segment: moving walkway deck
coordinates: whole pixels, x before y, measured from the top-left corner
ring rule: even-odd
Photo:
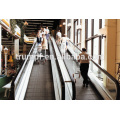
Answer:
[[[25,97],[25,100],[55,100],[54,90],[53,81],[51,69],[50,60],[47,60],[45,64],[42,64],[42,61],[41,64],[37,65],[39,64],[34,64],[32,70],[29,81]]]

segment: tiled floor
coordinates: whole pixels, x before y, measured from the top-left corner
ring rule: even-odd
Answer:
[[[51,69],[50,60],[48,60],[44,65],[42,64],[36,65],[38,64],[34,64],[30,78],[26,94],[25,99],[26,100],[54,100],[55,98],[54,91],[53,82]]]
[[[84,87],[83,86],[83,80],[81,76],[80,79],[78,74],[76,74],[74,78],[76,78],[76,100],[102,100],[102,98],[94,87],[91,83],[89,84],[88,88]],[[69,68],[72,75],[77,71],[79,70],[79,66],[71,59],[67,60],[69,59],[65,59],[65,61],[67,64],[68,68]],[[66,53],[66,57],[68,54],[69,53]]]

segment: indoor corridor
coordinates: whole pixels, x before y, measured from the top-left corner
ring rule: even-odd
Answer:
[[[119,100],[120,98],[120,62],[120,57],[119,52],[120,40],[116,36],[120,36],[119,29],[120,19],[0,19],[0,48],[1,46],[0,57],[1,60],[0,65],[0,99],[3,100]],[[80,66],[82,63],[78,60],[78,56],[83,53],[82,48],[85,48],[86,52],[90,58],[89,62],[89,66],[87,78],[89,82],[88,86],[84,87],[83,82],[83,77],[80,70]],[[65,45],[63,54],[62,45]],[[16,24],[15,26],[10,23],[14,23]],[[15,28],[13,32],[11,28]],[[111,51],[111,49],[114,45],[114,47]],[[113,35],[110,34],[112,31]],[[65,40],[65,44],[64,43],[64,38]]]

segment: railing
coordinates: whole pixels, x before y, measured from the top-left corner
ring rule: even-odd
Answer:
[[[68,68],[64,59],[63,57],[63,61],[68,74],[70,78],[70,80],[69,81],[65,81],[64,79],[64,81],[66,85],[66,87],[67,87],[72,90],[69,90],[69,93],[73,95],[71,95],[73,101],[74,100],[76,99],[76,89],[74,80],[71,74],[70,73],[69,69]],[[62,54],[60,49],[57,45],[57,47],[62,57]],[[54,39],[54,41],[55,41],[55,40]],[[70,86],[70,84],[71,84],[71,85]],[[71,87],[72,87],[72,88],[71,89]]]
[[[10,98],[8,99],[13,100],[15,100],[15,96],[19,86],[20,82],[21,82],[20,79],[22,75],[23,73],[24,75],[24,71],[26,67],[29,60],[30,56],[31,55],[36,44],[37,43],[34,43],[30,51],[26,60],[24,61],[23,62],[20,68],[14,78],[12,79],[10,93]]]
[[[75,100],[76,98],[76,90],[75,81],[73,77],[70,73],[70,71],[67,66],[67,65],[65,61],[63,56],[63,61],[65,65],[71,80],[70,82],[72,82],[72,89],[73,93],[72,100]],[[59,50],[62,56],[62,54],[60,48],[58,47]],[[66,82],[67,82],[67,81],[66,80]]]
[[[55,63],[57,68],[54,67],[53,70],[54,74],[53,72],[53,76],[57,76],[54,78],[52,78],[56,80],[54,82],[56,82],[56,84],[54,83],[55,87],[54,85],[55,90],[54,88],[55,92],[55,94],[58,94],[55,96],[60,96],[55,98],[57,99],[61,100],[59,99],[65,100],[65,85],[64,81],[60,67],[59,63],[58,62],[57,56],[55,50],[53,46],[53,44],[50,40],[49,43],[49,48],[51,53],[51,50],[50,45],[52,47],[54,56],[54,60],[53,63],[54,62],[52,66],[52,67],[55,66]],[[52,61],[52,59],[50,60]],[[57,75],[56,73],[57,71]]]
[[[103,90],[107,96],[108,97],[104,97],[104,95],[101,91],[98,91],[102,93],[100,94],[103,94],[103,97],[106,99],[111,99],[115,100],[116,98],[116,100],[120,99],[120,89],[118,81],[104,69],[99,65],[91,58],[90,65],[89,70],[90,68],[89,78],[90,76],[90,78],[94,85],[94,82],[96,82],[95,86],[97,86],[99,84],[101,88],[99,89],[103,89]],[[75,55],[74,53],[74,58],[77,59],[77,57],[81,52],[81,50],[75,45],[70,40],[68,47],[69,52],[70,50],[74,51]],[[92,78],[97,79],[97,81],[93,81],[92,80]]]

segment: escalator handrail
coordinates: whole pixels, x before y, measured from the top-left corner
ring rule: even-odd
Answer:
[[[10,94],[10,98],[8,99],[12,100],[15,100],[15,82],[18,75],[22,73],[23,69],[21,68],[23,68],[27,62],[30,56],[29,56],[32,52],[34,47],[35,47],[36,43],[37,42],[35,42],[32,47],[28,55],[28,57],[29,55],[28,59],[24,60],[21,65],[18,71],[11,81],[12,81],[11,84]],[[20,70],[22,69],[22,71]]]
[[[116,84],[117,89],[117,93],[116,100],[119,100],[120,98],[120,94],[119,96],[120,92],[120,89],[118,80],[115,78],[103,68],[98,64],[91,58],[92,63],[98,67],[104,74]],[[70,41],[68,42],[70,42],[79,50],[82,52],[83,51],[79,48],[77,48],[79,47]]]
[[[55,55],[57,65],[60,76],[60,79],[62,87],[62,100],[65,100],[65,86],[64,79],[62,75],[62,74],[59,63],[58,62],[57,56],[55,50],[54,46],[53,48],[53,43],[51,41],[52,45]]]
[[[73,93],[72,100],[75,100],[76,98],[76,88],[74,79],[70,73],[69,69],[68,68],[64,59],[64,58],[63,56],[63,61],[64,63],[66,68],[71,80],[72,84],[72,89]],[[56,44],[61,55],[62,55],[61,51],[57,44]]]

